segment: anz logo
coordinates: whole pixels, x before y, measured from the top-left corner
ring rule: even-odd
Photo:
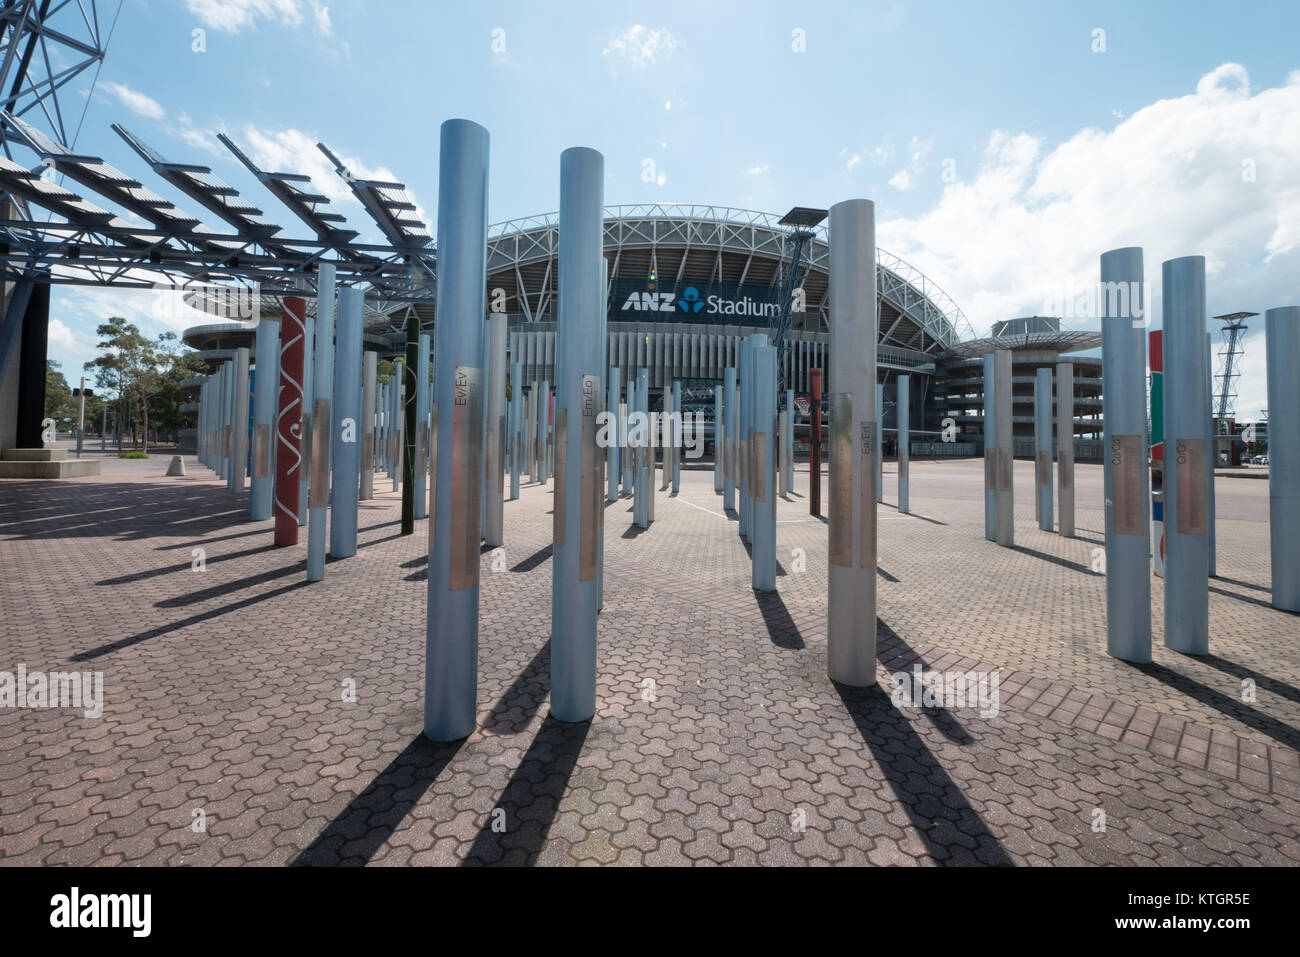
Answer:
[[[704,312],[710,315],[769,317],[778,315],[779,305],[771,302],[763,302],[744,296],[738,299],[725,299],[715,294],[702,298],[698,288],[689,285],[678,299],[671,293],[633,291],[629,294],[620,311],[652,311],[666,313],[678,311],[690,315]],[[803,312],[803,291],[801,287],[796,292],[795,300],[792,304],[792,312]]]
[[[622,311],[632,310],[639,311],[649,311],[672,312],[674,308],[674,297],[673,293],[638,292],[634,291],[630,294],[622,307]],[[691,291],[695,291],[692,287]]]

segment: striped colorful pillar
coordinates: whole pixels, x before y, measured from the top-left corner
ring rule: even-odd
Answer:
[[[301,297],[285,297],[283,301],[280,342],[279,394],[277,422],[277,441],[275,497],[275,522],[274,545],[279,546],[297,545],[298,540],[303,417],[303,377],[306,329],[306,300]]]

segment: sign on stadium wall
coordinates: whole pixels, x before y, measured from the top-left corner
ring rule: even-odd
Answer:
[[[661,284],[650,290],[644,280],[619,280],[614,283],[610,304],[609,321],[709,321],[728,324],[766,326],[778,313],[780,306],[775,290],[765,286],[708,283],[684,284],[676,291]]]

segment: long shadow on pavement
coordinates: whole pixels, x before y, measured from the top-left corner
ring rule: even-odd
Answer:
[[[414,739],[292,862],[290,866],[361,866],[368,862],[388,840],[410,811],[450,764],[465,742],[433,743],[421,734]]]

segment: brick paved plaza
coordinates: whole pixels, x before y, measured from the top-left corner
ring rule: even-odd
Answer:
[[[400,537],[400,497],[377,475],[378,499],[363,503],[359,555],[329,563],[325,582],[305,583],[306,529],[297,548],[273,548],[271,523],[249,523],[246,505],[190,457],[188,478],[165,478],[166,456],[143,462],[106,458],[100,478],[0,484],[0,669],[103,671],[105,700],[100,719],[72,709],[0,709],[0,860],[14,864],[1028,864],[1300,864],[1300,618],[1269,608],[1268,482],[1218,479],[1218,571],[1209,595],[1213,655],[1190,659],[1162,648],[1163,589],[1154,583],[1155,663],[1138,668],[1106,656],[1104,575],[1091,569],[1104,537],[1100,466],[1079,465],[1077,539],[1039,531],[1033,517],[1031,462],[1018,463],[1016,548],[1003,549],[983,539],[982,460],[913,463],[910,518],[896,513],[893,465],[887,462],[879,529],[879,690],[838,689],[825,678],[826,524],[808,515],[806,468],[778,512],[778,593],[756,595],[734,517],[724,514],[709,471],[683,471],[680,496],[661,491],[652,528],[633,529],[629,499],[608,506],[596,720],[568,727],[548,718],[551,489],[528,484],[506,508],[504,556],[483,553],[477,731],[458,745],[433,745],[422,739],[426,523]],[[895,708],[886,675],[920,663],[928,670],[1000,669],[1000,711]],[[207,567],[193,570],[193,549],[203,548]]]

